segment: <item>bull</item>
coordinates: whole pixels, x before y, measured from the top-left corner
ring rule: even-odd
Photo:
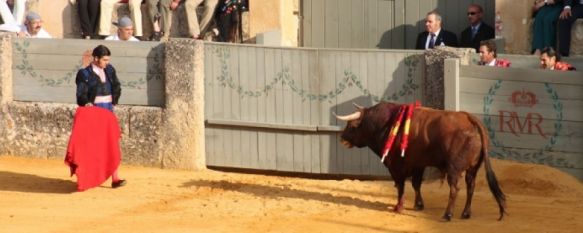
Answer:
[[[394,210],[399,213],[403,210],[404,198],[404,187],[406,178],[412,177],[412,183],[415,193],[414,209],[419,210],[424,210],[424,203],[420,191],[425,168],[429,166],[436,167],[447,180],[450,190],[448,203],[443,218],[446,222],[452,219],[452,212],[459,189],[458,182],[464,172],[467,189],[467,199],[461,218],[468,219],[471,215],[471,205],[475,184],[476,175],[482,163],[485,162],[486,176],[489,188],[498,204],[500,216],[498,220],[502,219],[505,213],[505,196],[500,188],[488,156],[488,148],[489,140],[486,129],[476,117],[466,112],[458,112],[438,110],[424,107],[417,107],[413,112],[409,133],[408,146],[403,157],[398,146],[393,146],[383,163],[388,169],[395,183],[398,193],[398,203],[394,206]],[[372,151],[380,157],[392,125],[397,121],[397,113],[402,105],[385,102],[368,108],[357,106],[357,110],[352,114],[341,116],[335,115],[339,120],[346,121],[346,126],[341,135],[341,143],[349,148],[355,146],[360,148],[368,146]],[[402,137],[398,135],[394,145],[400,145]]]

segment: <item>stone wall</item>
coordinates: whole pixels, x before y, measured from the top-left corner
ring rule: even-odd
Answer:
[[[118,105],[115,110],[122,131],[121,146],[123,163],[137,165],[197,170],[205,168],[204,127],[204,50],[202,41],[186,40],[172,40],[166,44],[165,82],[165,107]],[[59,103],[21,102],[12,100],[12,65],[11,60],[12,48],[11,37],[7,35],[0,35],[0,56],[2,60],[0,67],[0,155],[7,155],[46,158],[64,158],[69,137],[76,105]]]
[[[443,46],[439,46],[434,49],[426,50],[425,53],[426,68],[425,72],[424,98],[425,102],[424,105],[430,107],[440,109],[444,109],[444,61],[448,58],[460,58],[461,65],[468,65],[471,60],[472,48],[455,48]]]

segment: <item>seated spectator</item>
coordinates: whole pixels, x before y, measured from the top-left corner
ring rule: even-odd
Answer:
[[[474,48],[478,52],[480,46],[480,42],[486,40],[492,39],[496,36],[493,28],[482,20],[483,14],[483,9],[480,5],[476,4],[471,4],[468,8],[467,15],[470,26],[465,29],[461,34],[460,47],[467,48]]]
[[[81,28],[82,34],[82,38],[87,39],[97,38],[96,33],[96,29],[98,25],[98,20],[100,13],[100,0],[70,0],[71,4],[77,3],[77,8],[80,21]]]
[[[218,0],[185,0],[186,13],[188,22],[189,32],[190,36],[195,39],[203,39],[205,34],[210,28],[214,13],[216,8],[218,4]],[[199,23],[197,14],[196,9],[201,3],[204,4],[204,10],[202,14],[200,23]],[[215,36],[219,32],[215,31]],[[174,10],[174,9],[171,5],[171,9]]]
[[[533,11],[533,15],[535,18],[533,28],[533,35],[532,48],[531,52],[536,55],[540,55],[541,50],[546,47],[556,47],[556,26],[558,18],[562,8],[562,0],[536,0],[532,9]]]
[[[558,37],[559,35],[559,49],[560,55],[565,57],[569,56],[570,51],[571,33],[572,24],[579,18],[583,18],[583,0],[564,0],[564,6],[559,18],[558,28],[559,30]]]
[[[495,42],[492,40],[481,41],[480,44],[479,51],[480,61],[478,65],[486,66],[505,67],[510,67],[511,63],[509,61],[501,59],[497,59],[497,50]]]
[[[456,34],[445,30],[442,30],[441,26],[442,18],[440,14],[435,11],[432,11],[427,14],[425,21],[425,25],[426,31],[418,34],[416,45],[416,49],[431,49],[435,46],[440,46],[444,45],[448,46],[457,47],[458,43]]]
[[[0,26],[0,31],[20,32],[20,27],[23,23],[24,19],[25,7],[26,0],[0,0],[0,15],[2,20],[2,24]]]
[[[100,12],[101,12],[99,24],[99,30],[98,34],[102,36],[106,36],[110,35],[110,25],[115,4],[120,2],[124,3],[128,3],[132,20],[134,27],[134,34],[137,38],[142,36],[142,21],[141,6],[142,0],[101,0],[101,5]]]
[[[109,36],[105,38],[105,40],[126,41],[139,41],[138,39],[133,36],[134,28],[132,20],[129,17],[125,16],[118,20],[118,22],[116,22],[112,23],[118,27],[117,33],[114,35]]]
[[[573,66],[565,62],[560,62],[560,57],[553,48],[549,47],[545,48],[541,51],[540,59],[541,67],[543,69],[553,70],[564,71],[572,71],[577,70]]]
[[[30,11],[27,15],[24,24],[21,28],[21,30],[18,34],[18,37],[25,38],[23,37],[30,38],[52,38],[52,36],[42,28],[42,21],[41,17],[37,13]]]

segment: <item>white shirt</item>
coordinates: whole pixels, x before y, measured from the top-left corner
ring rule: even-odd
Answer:
[[[431,34],[433,33],[429,32],[427,37],[426,39],[425,48],[428,49],[429,49],[429,43],[431,39]],[[438,31],[433,34],[435,34],[434,39],[434,46],[438,46],[438,44],[436,44],[437,37],[438,37],[441,30],[440,28]]]
[[[496,59],[493,59],[492,61],[485,65],[488,66],[496,66]]]
[[[101,68],[92,63],[91,65],[92,67],[93,72],[95,72],[99,77],[101,82],[104,83],[106,82],[106,75],[104,69]],[[106,96],[96,96],[94,102],[95,103],[111,103],[112,101],[112,95],[108,95]]]
[[[21,28],[21,32],[24,32],[27,38],[52,38],[52,36],[42,28],[39,31],[36,35],[31,35],[28,31],[25,25],[22,25]]]
[[[121,41],[121,40],[117,34],[113,35],[111,35],[105,38],[104,40],[110,40],[117,41]],[[126,41],[139,41],[138,39],[133,36],[132,36]]]

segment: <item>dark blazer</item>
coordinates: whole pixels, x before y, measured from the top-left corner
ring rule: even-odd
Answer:
[[[490,26],[483,22],[482,22],[480,27],[476,35],[472,40],[471,35],[471,26],[468,27],[464,30],[463,30],[461,34],[460,47],[465,48],[473,48],[478,52],[481,40],[482,41],[492,39],[495,37],[495,33],[494,29]]]
[[[579,0],[574,0],[576,1],[570,0],[565,0],[564,2],[564,6],[571,6],[571,7],[575,5],[580,5],[579,2]]]
[[[121,85],[117,77],[116,72],[113,66],[109,64],[106,66],[105,71],[106,77],[111,86],[111,89],[107,89],[105,84],[101,83],[99,76],[93,72],[91,64],[85,68],[81,69],[77,72],[76,79],[77,91],[76,89],[77,103],[80,106],[84,106],[88,103],[94,103],[95,97],[99,94],[112,94],[112,104],[116,106],[121,95]]]
[[[453,33],[445,30],[442,28],[439,34],[435,40],[435,46],[439,46],[443,43],[447,46],[456,47],[458,46],[458,42],[456,34]],[[425,49],[425,45],[427,37],[430,34],[426,31],[418,34],[417,40],[415,49]]]

